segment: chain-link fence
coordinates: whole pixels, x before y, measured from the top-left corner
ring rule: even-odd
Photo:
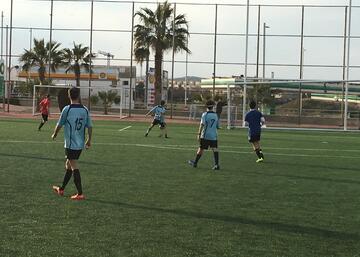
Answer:
[[[238,77],[244,74],[247,65],[247,78],[261,78],[329,80],[343,80],[347,78],[346,74],[349,28],[352,23],[350,34],[351,42],[349,65],[349,77],[353,80],[360,79],[359,71],[360,65],[360,27],[354,25],[360,23],[360,6],[355,2],[351,9],[344,5],[316,5],[295,5],[292,0],[287,4],[258,4],[249,6],[249,14],[248,33],[246,29],[247,7],[246,2],[235,4],[222,4],[219,0],[219,4],[172,3],[176,14],[184,14],[188,22],[189,35],[187,43],[191,53],[177,52],[173,59],[171,49],[164,54],[163,69],[168,71],[169,81],[164,87],[169,98],[173,116],[192,117],[190,113],[191,105],[197,105],[199,110],[204,100],[214,96],[214,88],[204,88],[201,84],[201,79],[212,79],[214,87],[216,78],[229,77]],[[31,91],[25,77],[20,83],[17,75],[23,64],[19,60],[26,50],[34,48],[34,39],[60,42],[62,47],[71,48],[74,43],[89,47],[89,51],[97,56],[92,59],[92,65],[106,67],[137,67],[126,75],[134,79],[128,79],[127,86],[134,91],[133,103],[128,104],[136,109],[147,109],[145,104],[147,95],[144,85],[147,71],[144,63],[136,63],[132,53],[132,46],[134,30],[132,26],[140,22],[134,14],[144,8],[156,9],[158,2],[89,0],[85,1],[58,0],[50,1],[13,0],[3,6],[1,21],[1,56],[8,68],[6,79],[12,87],[5,94],[6,98],[24,98],[31,97]],[[99,79],[89,76],[82,82],[90,85],[97,85]],[[154,57],[151,51],[149,65],[154,68]],[[248,58],[246,59],[245,46],[248,35]],[[71,83],[70,79],[60,79],[57,83]],[[116,81],[114,86],[125,86]],[[47,69],[50,77],[54,71]],[[241,98],[241,91],[235,97]],[[115,82],[106,80],[108,84]]]

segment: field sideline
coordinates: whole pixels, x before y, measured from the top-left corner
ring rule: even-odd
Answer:
[[[159,138],[156,126],[146,139],[143,134],[149,124],[113,121],[95,121],[93,147],[82,154],[80,162],[84,190],[87,200],[80,202],[72,202],[67,198],[76,191],[71,180],[62,199],[51,192],[51,185],[60,183],[63,176],[64,152],[62,132],[56,141],[51,141],[50,137],[55,124],[53,120],[46,124],[41,132],[37,132],[37,121],[29,119],[2,119],[0,123],[0,195],[1,210],[0,231],[0,256],[75,256],[157,256],[161,257],[184,256],[292,256],[360,256],[360,176],[359,172],[360,134],[353,132],[326,132],[277,130],[265,130],[262,138],[265,163],[255,164],[256,157],[247,141],[246,130],[219,130],[220,161],[221,171],[215,172],[211,169],[213,162],[211,153],[207,151],[196,169],[187,165],[186,161],[193,158],[197,147],[196,137],[197,125],[169,125],[169,139]]]

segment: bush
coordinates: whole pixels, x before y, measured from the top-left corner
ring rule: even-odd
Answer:
[[[91,95],[90,97],[90,101],[92,105],[96,105],[99,101],[99,97],[95,95]]]
[[[120,96],[117,95],[114,100],[115,105],[116,104],[120,104],[121,99]]]
[[[98,92],[99,97],[102,101],[102,103],[104,107],[104,113],[105,115],[108,114],[108,110],[111,106],[117,96],[117,92],[113,91],[109,90],[111,91],[102,91]]]

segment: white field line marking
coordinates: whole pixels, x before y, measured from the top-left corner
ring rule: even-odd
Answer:
[[[161,145],[141,144],[119,143],[95,143],[92,145],[98,145],[119,146],[142,147],[161,149],[177,150],[186,151],[196,151],[197,146],[186,145],[180,146],[182,145]],[[282,156],[303,157],[327,158],[335,158],[354,159],[358,159],[358,156],[353,156],[331,155],[332,156],[326,155],[302,154],[295,154],[276,153],[266,152],[266,155]],[[9,140],[0,140],[0,143],[16,143],[39,144],[50,144],[59,143],[63,144],[63,142],[43,141],[44,142],[36,141],[31,141]],[[246,151],[222,150],[220,148],[220,152],[226,153],[241,154],[253,154],[252,150]],[[315,149],[310,149],[292,148],[294,150],[313,150]],[[334,151],[333,149],[317,149],[319,150]],[[287,150],[291,148],[276,148],[277,149],[282,149]],[[355,150],[348,150],[351,151],[357,151]],[[250,147],[245,147],[248,148]],[[270,149],[272,148],[267,148]],[[341,150],[344,151],[346,150]]]
[[[119,132],[123,131],[132,127],[133,126],[128,126],[124,128],[118,130]]]
[[[360,148],[359,150],[353,149],[354,150],[346,149],[342,149],[344,150],[338,149],[318,148],[319,149],[313,148],[289,148],[271,147],[261,147],[264,149],[269,150],[267,149],[276,150],[283,150],[302,151],[326,151],[337,152],[335,151],[342,152],[360,152]],[[191,147],[196,148],[199,146],[197,145],[145,145],[147,146],[151,146],[168,147],[173,147],[184,148]],[[251,149],[251,146],[230,146],[222,145],[219,147],[220,151],[221,151],[226,148],[235,149]],[[101,144],[103,143],[99,143],[97,144]]]

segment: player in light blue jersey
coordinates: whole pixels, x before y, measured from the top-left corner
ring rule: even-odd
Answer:
[[[214,164],[213,169],[216,170],[220,169],[219,163],[218,140],[217,130],[219,127],[219,120],[217,114],[213,112],[213,108],[215,104],[213,100],[209,100],[206,104],[207,108],[207,112],[204,112],[202,115],[198,133],[198,139],[200,143],[195,160],[188,161],[189,164],[194,167],[197,167],[197,164],[203,153],[205,149],[211,148],[213,150],[215,166]]]
[[[151,130],[155,125],[159,125],[160,130],[161,132],[160,137],[163,136],[164,133],[166,139],[167,138],[168,138],[167,134],[167,130],[164,116],[166,111],[165,106],[165,102],[163,99],[160,104],[152,108],[146,115],[147,116],[151,113],[155,114],[154,115],[154,118],[151,124],[147,130],[145,134],[145,137],[147,137]]]
[[[56,138],[59,131],[64,125],[65,150],[66,160],[65,165],[66,171],[64,177],[62,186],[53,186],[53,189],[58,195],[63,196],[65,188],[72,176],[74,176],[74,183],[77,189],[78,193],[72,196],[71,199],[76,200],[81,200],[85,199],[82,191],[81,178],[77,162],[83,149],[91,147],[92,129],[92,121],[88,109],[80,103],[80,89],[74,87],[68,90],[71,104],[64,107],[62,111],[52,136],[53,141]],[[85,135],[86,127],[88,136],[87,140]]]

